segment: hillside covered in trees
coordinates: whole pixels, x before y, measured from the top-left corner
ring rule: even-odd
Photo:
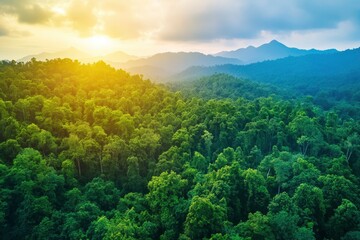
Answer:
[[[266,61],[245,65],[231,65],[231,64],[207,67],[194,66],[173,77],[171,81],[179,81],[190,80],[205,76],[210,76],[216,73],[224,73],[233,76],[257,81],[261,83],[273,84],[279,87],[285,87],[299,93],[304,93],[313,95],[318,93],[327,94],[329,91],[338,90],[337,98],[354,98],[354,100],[359,101],[359,94],[348,94],[348,90],[354,90],[355,87],[358,93],[360,89],[358,78],[360,74],[360,48],[337,52],[332,52],[321,54],[311,54],[303,56],[289,57],[270,61]],[[331,98],[331,93],[327,95]]]
[[[197,97],[208,100],[213,99],[221,99],[232,98],[230,99],[244,98],[249,100],[253,100],[257,98],[264,97],[268,97],[272,95],[278,95],[284,98],[292,98],[296,96],[295,93],[291,94],[291,92],[283,90],[270,84],[258,83],[250,80],[238,78],[227,74],[218,73],[207,77],[202,77],[198,79],[194,79],[191,81],[180,81],[171,83],[167,83],[170,89],[174,91],[180,91],[186,98]]]
[[[59,59],[42,62],[34,60],[27,63],[0,61],[0,235],[2,239],[208,239],[216,240],[226,239],[277,239],[334,239],[351,240],[360,238],[360,120],[357,114],[349,114],[335,102],[325,107],[313,98],[288,99],[275,87],[242,81],[223,75],[216,75],[199,83],[203,92],[199,95],[187,92],[191,87],[180,88],[184,93],[171,91],[166,87],[112,68],[102,62],[86,65],[67,59]],[[347,104],[349,113],[355,105]],[[356,88],[346,94],[356,94]],[[221,79],[225,79],[225,85],[221,85]],[[230,95],[226,88],[233,89]]]

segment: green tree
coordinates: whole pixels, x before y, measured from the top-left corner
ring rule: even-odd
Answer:
[[[297,207],[293,202],[293,201],[290,197],[286,192],[284,192],[274,196],[268,207],[269,209],[269,214],[276,214],[282,211],[284,211],[294,215],[295,214],[298,212],[298,208]]]
[[[152,213],[156,215],[158,219],[161,228],[160,232],[163,233],[166,231],[172,231],[172,237],[176,237],[179,233],[180,227],[180,222],[182,222],[185,217],[187,206],[187,202],[185,198],[186,188],[188,184],[187,180],[180,178],[182,177],[174,172],[166,173],[168,172],[163,172],[158,176],[154,176],[148,184],[149,192],[146,196],[146,198],[149,202]]]
[[[246,199],[247,208],[248,212],[249,212],[253,213],[257,211],[262,211],[260,212],[265,213],[267,209],[267,206],[270,201],[270,196],[268,191],[266,187],[266,183],[264,178],[257,170],[249,169],[243,172],[244,182],[247,200]]]
[[[359,133],[354,133],[347,137],[347,138],[343,145],[345,145],[344,146],[346,150],[345,157],[346,155],[346,159],[349,163],[349,161],[352,155],[355,150],[359,149],[360,145],[360,138],[358,134]]]
[[[185,226],[185,234],[192,239],[200,239],[211,236],[211,234],[215,233],[222,232],[224,228],[224,222],[226,218],[226,209],[220,205],[214,204],[211,201],[208,197],[203,197],[195,196],[192,200],[189,209],[189,211],[186,217]]]
[[[298,207],[298,208],[302,210],[301,216],[302,220],[305,224],[309,225],[309,223],[314,225],[314,231],[317,233],[322,230],[324,222],[325,206],[323,195],[323,192],[319,188],[303,183],[297,188],[293,197],[293,201]]]
[[[13,159],[14,159],[21,150],[22,149],[20,145],[17,140],[13,139],[9,139],[1,143],[0,144],[0,159],[7,163],[7,164],[11,164]]]
[[[275,236],[275,239],[284,240],[291,239],[295,239],[295,235],[297,230],[297,224],[299,220],[299,216],[297,215],[292,215],[287,212],[283,211],[280,211],[280,212],[276,214],[271,216],[272,217],[268,220],[270,221],[270,225]]]
[[[200,153],[196,151],[193,156],[191,161],[191,165],[199,171],[203,173],[205,173],[207,170],[209,163],[209,161]]]
[[[144,181],[140,175],[139,170],[139,162],[137,157],[129,157],[127,160],[128,169],[127,172],[127,180],[126,189],[130,192],[140,192],[144,191],[145,186],[145,182]]]
[[[316,150],[317,147],[322,144],[323,141],[321,132],[319,130],[318,125],[315,119],[308,117],[304,112],[300,111],[296,117],[289,123],[288,127],[290,132],[295,139],[297,143],[300,147],[302,155],[306,155],[307,154],[310,146],[312,146],[313,150]]]
[[[120,192],[116,187],[113,182],[109,181],[106,181],[100,178],[94,178],[93,180],[85,185],[85,191],[84,193],[86,198],[90,201],[97,204],[98,207],[102,210],[108,211],[114,208],[118,202],[120,196]]]
[[[356,230],[359,230],[360,218],[360,212],[356,206],[350,201],[346,199],[343,199],[341,203],[336,209],[334,215],[329,219],[328,226],[328,231],[329,235],[328,236],[334,239],[339,239],[343,236],[348,232]]]
[[[236,225],[237,231],[238,231],[240,236],[243,236],[249,239],[264,240],[271,240],[275,239],[274,233],[273,233],[268,216],[264,215],[259,212],[254,212],[256,213],[249,213],[248,220],[245,222],[241,222],[237,227]]]
[[[208,132],[210,131],[204,130],[204,132],[202,136],[201,136],[203,140],[205,151],[206,149],[206,154],[208,161],[211,161],[211,151],[212,141],[214,137],[213,137],[212,133]]]
[[[353,188],[354,184],[349,180],[342,176],[330,175],[319,176],[319,180],[322,184],[322,189],[326,208],[327,212],[327,216],[332,215],[334,209],[336,209],[341,203],[343,199],[347,199],[354,202],[358,201],[357,194],[358,189]]]

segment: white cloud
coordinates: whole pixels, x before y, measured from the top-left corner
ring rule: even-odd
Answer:
[[[201,51],[209,53],[260,44],[275,38],[291,46],[308,48],[312,47],[319,48],[336,47],[341,48],[355,46],[360,42],[360,0],[288,0],[208,0],[204,1],[182,0],[71,0],[0,0],[0,46],[1,52],[14,53],[16,46],[11,46],[11,51],[4,49],[10,44],[22,45],[20,49],[33,48],[35,53],[39,49],[47,47],[49,49],[56,47],[58,51],[72,44],[77,47],[82,48],[81,41],[93,36],[107,36],[117,43],[118,49],[127,50],[132,54],[145,55],[161,51]]]
[[[171,2],[166,4],[166,13],[165,24],[160,36],[162,39],[185,41],[183,40],[200,41],[217,39],[246,38],[256,38],[264,31],[276,33],[289,34],[293,31],[307,30],[330,29],[336,28],[339,23],[345,21],[357,22],[360,9],[360,1],[354,0],[349,0],[345,3],[341,0],[324,1],[326,0],[313,1],[295,0],[291,1],[275,0],[249,0],[245,1],[231,0],[216,0],[200,1],[180,0],[175,3]]]

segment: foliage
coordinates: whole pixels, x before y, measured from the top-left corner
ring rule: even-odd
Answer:
[[[329,108],[319,107],[312,98],[289,99],[275,88],[219,74],[188,87],[181,88],[183,92],[172,92],[164,86],[154,84],[138,75],[131,76],[122,70],[116,70],[101,62],[86,65],[67,59],[59,59],[41,62],[34,59],[28,63],[0,62],[0,234],[3,239],[325,239],[357,239],[360,231],[360,206],[359,119],[357,114],[344,114],[345,106],[349,113],[358,111],[351,104],[356,96],[349,96],[349,102],[336,102]]]

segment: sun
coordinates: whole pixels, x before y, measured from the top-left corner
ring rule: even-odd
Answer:
[[[65,16],[66,14],[66,13],[65,9],[58,6],[55,6],[51,8],[52,12],[58,15]]]
[[[108,37],[103,35],[95,35],[86,39],[84,44],[87,49],[91,51],[95,54],[103,54],[104,52],[111,51],[113,48],[113,44],[112,40]]]
[[[110,39],[109,38],[105,36],[97,35],[98,36],[93,36],[89,38],[89,41],[92,45],[101,47],[102,46],[106,45],[110,43]]]

